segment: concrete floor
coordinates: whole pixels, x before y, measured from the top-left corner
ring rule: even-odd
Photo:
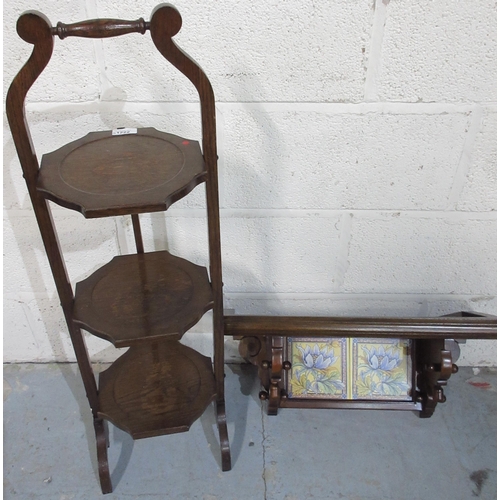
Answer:
[[[413,412],[316,410],[280,410],[278,417],[268,417],[258,397],[259,387],[254,368],[246,365],[227,365],[226,370],[227,408],[233,465],[232,471],[221,473],[216,431],[212,406],[188,433],[134,441],[125,433],[111,426],[109,455],[114,491],[107,499],[277,499],[361,499],[365,500],[442,499],[496,499],[496,372],[487,368],[475,375],[469,367],[452,376],[445,392],[449,401],[440,405],[431,419],[419,419]],[[4,365],[4,499],[90,500],[102,498],[98,482],[92,421],[82,384],[74,365]],[[488,381],[493,387],[486,389],[471,384],[474,375]]]

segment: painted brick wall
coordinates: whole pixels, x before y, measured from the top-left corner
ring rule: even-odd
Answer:
[[[464,309],[496,314],[496,6],[495,0],[382,0],[196,1],[180,0],[175,3],[185,21],[176,41],[202,65],[212,82],[217,99],[222,240],[226,307],[237,313],[327,315],[438,315]],[[133,36],[95,41],[72,38],[57,42],[53,60],[29,94],[27,114],[38,156],[94,130],[105,130],[121,126],[151,126],[191,138],[200,138],[200,126],[195,91],[154,50],[149,36]],[[4,361],[74,360],[72,350],[7,124],[4,120]],[[16,19],[24,10],[40,10],[52,21],[74,22],[88,18],[149,18],[155,2],[85,0],[20,0],[4,5],[4,91],[31,51],[15,32]],[[131,224],[128,219],[84,220],[80,214],[54,207],[54,214],[72,282],[79,281],[116,254],[134,251]],[[141,216],[147,250],[165,249],[205,265],[207,244],[203,188],[199,188],[164,214]],[[461,365],[496,365],[496,341],[476,341],[462,347]],[[208,354],[210,321],[206,316],[185,340]],[[107,361],[117,356],[107,342],[88,336],[88,345],[95,361]],[[236,358],[234,341],[227,340],[227,359]]]

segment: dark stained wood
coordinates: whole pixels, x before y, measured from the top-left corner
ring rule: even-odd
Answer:
[[[206,268],[194,264],[184,259],[172,255],[166,251],[118,256],[76,285],[74,309],[74,322],[95,335],[110,341],[117,347],[124,347],[139,343],[166,338],[177,340],[203,316],[213,306],[212,293]]]
[[[154,339],[168,336],[178,338],[200,312],[208,307],[205,300],[193,299],[197,307],[186,306],[190,313],[182,320],[174,317],[178,309],[192,301],[186,295],[200,280],[194,279],[191,287],[186,279],[177,275],[184,269],[165,266],[172,272],[166,277],[164,268],[150,267],[153,258],[145,255],[138,217],[139,213],[163,210],[188,193],[199,183],[206,181],[210,263],[210,283],[206,273],[201,281],[210,287],[210,305],[214,310],[214,372],[207,370],[210,361],[179,350],[171,340],[156,352],[168,362],[153,365],[164,375],[164,370],[173,370],[170,385],[177,383],[192,396],[195,377],[184,366],[188,357],[198,372],[203,389],[193,406],[180,396],[177,400],[175,413],[192,416],[168,422],[168,432],[185,430],[211,400],[206,394],[213,393],[219,431],[223,470],[229,470],[231,465],[224,396],[224,330],[222,306],[222,276],[218,195],[216,137],[214,94],[210,82],[199,66],[170,40],[181,29],[182,19],[171,5],[161,4],[153,12],[151,22],[99,19],[70,24],[59,23],[54,29],[45,16],[36,12],[26,12],[18,19],[17,30],[21,38],[34,46],[32,55],[11,84],[6,99],[7,116],[70,334],[95,423],[100,478],[103,494],[112,490],[106,448],[105,411],[101,411],[101,396],[98,392],[80,325],[121,346],[149,340],[148,346],[135,344],[103,377],[104,385],[123,378],[129,370],[135,374],[135,387],[140,387],[146,350]],[[43,157],[40,168],[25,118],[24,101],[29,90],[50,60],[53,48],[53,36],[69,37],[103,38],[137,32],[143,34],[148,28],[159,52],[194,84],[200,96],[202,129],[202,154],[197,143],[150,129],[139,129],[135,135],[112,136],[110,131],[93,133]],[[47,200],[81,212],[87,217],[131,214],[139,257],[132,258],[144,263],[139,274],[118,278],[113,270],[106,277],[98,272],[81,284],[74,299]],[[141,437],[166,432],[167,423],[158,423],[148,418],[141,424],[140,412],[126,406],[125,428],[132,419],[132,434]],[[111,306],[108,316],[117,318],[119,324],[129,314],[125,333],[109,335],[107,326],[102,331],[104,302]],[[118,426],[123,402],[113,397],[103,399],[109,406],[111,418]],[[159,327],[160,318],[158,297],[162,292],[171,303],[163,309],[175,313]],[[132,400],[152,409],[147,393],[133,395]],[[127,286],[141,275],[140,286],[135,296]],[[95,287],[86,298],[86,287],[95,279]],[[166,283],[173,284],[174,291],[166,292]],[[82,308],[91,310],[78,318]],[[155,271],[157,281],[152,279],[149,270]],[[149,377],[157,385],[163,381]],[[174,376],[176,371],[185,383]],[[106,286],[114,283],[116,290]]]
[[[293,398],[293,399],[282,398],[280,402],[280,408],[327,409],[349,410],[351,409],[360,410],[386,410],[409,411],[421,411],[422,407],[421,402],[387,401],[351,400],[318,400]]]
[[[139,254],[143,254],[144,252],[144,248],[140,223],[139,216],[138,214],[133,214],[131,215],[132,221],[134,234],[136,246],[137,253]]]
[[[458,367],[452,363],[451,352],[445,348],[445,341],[441,339],[420,339],[416,341],[415,351],[415,355],[417,366],[417,385],[419,389],[418,401],[422,402],[422,410],[420,413],[420,418],[429,418],[433,413],[438,403],[442,403],[446,401],[443,389],[451,375],[458,371]]]
[[[223,400],[224,389],[223,378],[223,332],[222,269],[221,260],[217,159],[215,98],[211,84],[203,70],[185,53],[179,48],[171,38],[177,34],[182,25],[182,19],[178,11],[171,5],[162,4],[154,9],[150,23],[151,36],[154,43],[161,54],[190,80],[196,88],[200,97],[202,128],[202,142],[203,154],[207,170],[207,180],[206,187],[210,256],[210,273],[214,294],[214,360],[219,399]]]
[[[7,93],[6,104],[7,117],[28,190],[42,238],[74,349],[79,369],[93,416],[96,418],[99,408],[97,386],[82,332],[74,323],[72,318],[73,300],[73,292],[67,273],[51,213],[47,202],[36,189],[36,183],[39,167],[24,110],[24,104],[27,93],[49,61],[53,50],[53,41],[50,22],[41,13],[29,12],[22,15],[17,22],[17,32],[24,41],[34,45],[32,54],[27,62],[15,77]],[[106,474],[100,473],[101,485],[103,492],[108,492],[112,484],[105,478]],[[100,472],[104,470],[104,464],[100,464]],[[99,441],[100,436],[95,434]]]
[[[112,131],[93,132],[54,151],[43,156],[37,184],[37,188],[45,197],[62,206],[79,211],[88,218],[149,212],[164,211],[173,203],[186,195],[205,179],[206,171],[202,154],[198,142],[161,132],[153,128],[137,129],[137,134],[112,135]]]
[[[210,359],[176,341],[168,341],[132,347],[99,376],[100,417],[105,418],[132,435],[136,439],[187,431],[195,420],[200,417],[208,405],[216,396],[215,382]]]
[[[65,24],[61,22],[57,23],[56,27],[52,29],[52,34],[58,36],[61,40],[67,37],[71,36],[89,38],[104,38],[113,37],[136,32],[143,35],[150,26],[146,23],[142,17],[137,20],[133,21],[110,19],[99,19],[89,20],[71,24]]]
[[[94,426],[96,438],[98,465],[98,471],[103,495],[112,492],[112,486],[107,453],[107,449],[109,446],[109,439],[107,422],[101,418],[94,418]]]
[[[262,386],[266,389],[259,396],[263,400],[267,400],[269,397],[268,389],[270,385],[270,372],[269,368],[271,364],[269,360],[269,344],[270,342],[269,337],[244,337],[240,338],[239,347],[239,352],[242,357],[254,365],[258,367],[258,376]]]
[[[217,400],[215,405],[216,411],[216,420],[218,428],[219,434],[221,454],[221,458],[222,462],[221,465],[222,471],[230,471],[232,466],[231,461],[230,446],[228,433],[227,426],[225,406],[224,400]]]
[[[462,311],[436,318],[366,318],[344,317],[291,317],[269,316],[225,316],[225,333],[240,340],[240,354],[259,368],[259,378],[264,389],[259,395],[260,399],[268,401],[267,409],[268,415],[277,415],[279,407],[302,408],[342,408],[418,410],[421,418],[430,418],[438,403],[447,401],[443,389],[451,375],[459,370],[452,360],[452,355],[449,346],[455,343],[453,339],[496,339],[496,316],[472,312]],[[413,372],[412,379],[412,402],[387,402],[363,400],[337,400],[288,398],[284,386],[286,371],[291,367],[282,349],[287,337],[310,337],[319,339],[331,337],[380,338],[396,338],[413,339],[411,351]]]
[[[474,313],[461,313],[442,318],[340,318],[223,316],[217,168],[215,99],[210,83],[202,69],[171,40],[181,28],[182,20],[175,7],[162,4],[153,11],[151,22],[102,19],[52,27],[45,17],[36,13],[26,13],[18,20],[18,32],[25,41],[34,45],[33,54],[12,83],[7,96],[7,115],[70,333],[94,418],[96,431],[100,478],[103,492],[111,491],[106,448],[106,433],[103,418],[109,419],[138,438],[186,430],[214,398],[220,438],[223,470],[230,470],[231,464],[224,402],[224,327],[227,335],[258,338],[261,346],[252,350],[251,357],[259,362],[262,375],[269,385],[263,396],[267,398],[272,413],[279,407],[341,407],[403,409],[420,409],[422,418],[431,416],[438,402],[444,402],[443,386],[456,369],[444,339],[496,339],[496,318]],[[135,32],[143,33],[148,29],[160,53],[193,83],[200,95],[203,154],[180,138],[149,129],[139,129],[137,135],[111,136],[111,132],[94,133],[43,157],[40,171],[24,114],[24,100],[29,89],[50,60],[54,35],[102,38]],[[283,371],[288,368],[283,355],[283,337],[305,336],[319,337],[409,338],[415,340],[415,355],[419,393],[413,402],[332,401],[288,400],[282,392]],[[75,301],[67,275],[47,202],[44,197],[68,208],[81,211],[86,217],[132,214],[138,255],[118,257],[78,285]],[[204,180],[206,185],[210,257],[210,283],[206,270],[197,275],[198,266],[175,263],[162,252],[144,255],[138,213],[164,210]],[[128,352],[101,375],[98,394],[80,325],[120,346],[132,345]],[[177,339],[211,306],[214,311],[214,372],[208,359],[170,339]],[[187,159],[182,146],[193,152],[193,161]]]
[[[201,68],[185,53],[178,47],[172,39],[179,31],[182,25],[182,19],[179,13],[172,5],[162,4],[154,9],[150,22],[150,29],[152,40],[161,54],[193,83],[199,94],[201,109],[202,133],[202,146],[207,172],[206,191],[210,257],[210,274],[214,297],[213,316],[214,340],[214,369],[217,388],[217,403],[219,407],[218,414],[222,415],[225,403],[224,396],[224,333],[222,268],[221,259],[217,159],[216,126],[216,114],[214,93],[209,80]],[[225,470],[229,470],[231,461],[228,447],[221,447],[222,463],[227,465]],[[219,430],[226,425],[221,415]]]
[[[20,17],[17,23],[17,32],[24,41],[34,45],[31,56],[14,79],[7,93],[6,106],[7,117],[28,190],[56,286],[86,392],[93,414],[97,414],[98,408],[97,387],[82,333],[72,322],[73,293],[62,256],[51,213],[47,202],[35,189],[39,167],[24,110],[24,103],[28,91],[49,62],[53,48],[53,42],[50,23],[44,15],[34,12],[27,12]]]
[[[279,408],[330,409],[356,409],[379,410],[400,410],[419,411],[422,417],[423,399],[422,392],[411,401],[352,400],[324,399],[288,398],[285,388],[287,373],[291,367],[291,363],[286,357],[286,352],[283,348],[287,341],[285,337],[274,335],[266,337],[244,337],[240,342],[240,352],[243,357],[259,368],[259,376],[263,389],[259,394],[261,401],[267,401],[267,415],[277,415]]]
[[[284,368],[283,364],[284,358],[284,338],[280,336],[271,336],[270,339],[271,346],[270,353],[271,362],[266,364],[270,372],[268,395],[268,415],[277,415],[278,410],[283,394],[283,382]]]
[[[318,399],[282,398],[280,402],[280,408],[304,408],[315,409],[338,410],[375,410],[420,411],[422,410],[422,403],[419,401],[377,401],[361,400]]]
[[[6,101],[6,111],[9,124],[23,172],[28,185],[28,191],[34,187],[33,182],[38,174],[39,165],[33,145],[28,125],[25,118],[24,107],[24,102],[28,91],[49,62],[53,49],[53,42],[50,23],[44,15],[33,12],[29,12],[22,15],[17,22],[17,31],[20,37],[26,42],[34,45],[32,55],[16,76],[8,90]],[[30,192],[32,199],[34,195]]]
[[[224,317],[225,329],[225,335],[238,336],[255,336],[278,335],[289,337],[297,336],[332,337],[363,337],[420,339],[425,338],[434,339],[438,338],[445,339],[497,339],[497,322],[496,317],[474,313],[461,313],[461,316],[448,316],[433,318],[405,318],[311,317],[277,316],[253,316],[237,315]]]

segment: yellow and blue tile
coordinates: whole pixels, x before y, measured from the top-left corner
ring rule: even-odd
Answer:
[[[287,375],[286,387],[288,398],[367,400],[388,400],[407,401],[412,399],[412,380],[411,341],[402,339],[292,338],[287,338],[287,358],[291,363],[291,369]]]
[[[288,358],[292,365],[289,373],[287,387],[288,397],[293,398],[347,399],[347,348],[346,339],[334,339],[288,338]]]
[[[411,390],[412,386],[412,369],[410,347],[412,341],[400,339],[352,339],[351,350],[352,395],[351,399],[388,400],[412,400]]]

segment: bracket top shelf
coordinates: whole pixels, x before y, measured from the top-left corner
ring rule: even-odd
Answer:
[[[466,312],[460,312],[452,315],[430,318],[337,317],[276,316],[253,316],[237,315],[224,317],[225,335],[237,336],[266,336],[275,335],[287,337],[302,337],[306,336],[325,337],[408,338],[415,339],[497,339],[497,320],[495,316]]]

